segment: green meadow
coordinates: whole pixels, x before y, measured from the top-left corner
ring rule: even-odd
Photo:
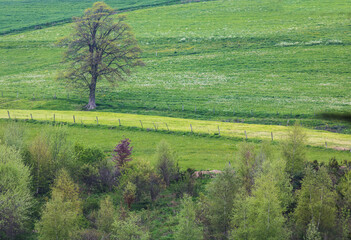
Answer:
[[[236,162],[238,156],[237,154],[244,139],[237,138],[221,137],[214,135],[209,135],[191,134],[187,132],[148,131],[144,129],[121,126],[107,126],[102,125],[98,126],[91,124],[76,124],[74,125],[70,124],[67,131],[69,141],[73,144],[79,144],[88,147],[98,148],[104,151],[107,157],[111,157],[115,146],[124,138],[129,138],[133,147],[133,157],[137,160],[146,160],[152,163],[156,161],[155,155],[157,146],[161,140],[166,140],[172,147],[178,158],[180,169],[185,170],[191,168],[198,170],[202,170],[223,169],[228,162]],[[327,162],[334,157],[339,161],[351,160],[351,153],[348,151],[338,151],[321,147],[309,146],[307,149],[307,159],[310,161],[317,160],[320,162]],[[46,121],[34,121],[25,123],[25,140],[28,144],[34,137],[47,128],[52,126],[52,122]],[[275,158],[280,158],[280,148],[279,141],[275,141],[270,144],[275,153]],[[262,139],[247,139],[259,149],[261,145]],[[3,130],[9,123],[1,119],[0,124],[0,137]]]
[[[350,147],[350,125],[346,123],[320,120],[315,114],[325,111],[351,111],[350,43],[351,1],[274,1],[234,1],[222,0],[146,8],[124,13],[128,15],[127,21],[132,27],[142,49],[145,67],[136,69],[128,81],[112,86],[102,81],[97,85],[97,113],[79,112],[87,101],[87,92],[66,88],[66,83],[56,80],[56,75],[66,67],[61,61],[64,48],[57,47],[54,43],[71,32],[71,24],[60,25],[8,34],[0,36],[0,100],[1,116],[7,119],[7,110],[15,114],[15,110],[24,109],[16,117],[28,119],[31,112],[37,120],[52,120],[54,111],[75,111],[57,115],[58,121],[73,122],[73,115],[86,124],[94,124],[98,114],[102,125],[117,125],[117,118],[121,119],[124,126],[141,128],[140,119],[144,122],[144,130],[157,128],[165,132],[168,127],[175,132],[191,133],[190,123],[195,134],[215,135],[220,125],[221,137],[244,139],[246,130],[249,139],[270,139],[272,131],[275,139],[282,139],[286,132],[286,125],[291,125],[297,120],[310,129],[329,130],[345,134],[308,130],[311,145],[323,148],[326,141],[329,147]],[[127,2],[122,6],[116,2],[110,4],[114,7],[122,8],[162,3],[141,1],[137,3]],[[67,10],[65,16],[79,15],[84,11],[83,2],[77,2],[77,6]],[[193,153],[189,166],[197,166],[196,156],[204,153],[200,149]],[[63,18],[64,10],[58,14],[49,14],[56,19],[46,19],[47,23]],[[316,154],[326,160],[325,150],[312,148],[322,153]],[[39,15],[29,21],[32,25],[40,22]],[[14,23],[13,29],[20,29],[28,25]],[[105,119],[102,112],[116,112]],[[55,5],[48,5],[48,15]],[[102,146],[106,150],[113,143]],[[34,112],[41,109],[47,112]],[[342,154],[329,150],[334,154]]]
[[[215,119],[251,118],[266,123],[284,121],[288,118],[314,119],[314,114],[325,110],[350,111],[350,91],[351,87],[350,74],[350,1],[304,1],[277,1],[275,5],[268,1],[230,1],[226,0],[185,4],[144,9],[127,13],[129,22],[133,29],[143,51],[143,58],[147,66],[138,69],[127,82],[122,82],[115,88],[100,81],[97,95],[98,111],[107,111],[171,116],[192,118]],[[81,108],[87,100],[87,94],[65,89],[65,83],[55,81],[55,76],[65,66],[60,63],[64,49],[55,47],[54,42],[70,33],[70,24],[0,37],[0,85],[3,92],[0,108],[77,110]],[[309,125],[323,125],[323,122],[316,120]],[[33,93],[35,98],[42,101],[32,103]],[[52,101],[55,92],[59,100]],[[66,98],[70,91],[70,99]]]

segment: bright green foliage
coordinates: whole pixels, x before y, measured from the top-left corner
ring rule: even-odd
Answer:
[[[294,213],[297,227],[301,234],[305,234],[308,224],[312,221],[314,222],[319,232],[324,233],[330,233],[333,229],[335,225],[336,215],[336,195],[330,178],[325,167],[321,167],[318,171],[310,168],[306,168],[306,175],[302,183],[302,187],[298,194],[298,199],[297,206]]]
[[[147,230],[141,227],[141,217],[134,213],[129,212],[127,217],[120,216],[116,218],[112,225],[112,230],[111,239],[114,240],[145,240],[149,239],[149,234]]]
[[[351,171],[348,171],[341,180],[341,181],[338,187],[343,197],[343,201],[345,205],[346,208],[351,209]]]
[[[24,232],[26,225],[32,220],[29,218],[30,210],[34,203],[32,197],[29,184],[31,180],[29,169],[22,162],[21,156],[14,148],[4,145],[0,145],[0,239],[15,239],[19,234]]]
[[[37,194],[49,192],[50,188],[50,184],[53,183],[54,179],[61,168],[65,168],[69,169],[73,167],[73,156],[71,143],[67,140],[68,131],[65,127],[56,126],[54,127],[46,128],[39,133],[30,143],[28,149],[29,155],[26,160],[31,167],[32,173],[33,178],[34,188]]]
[[[128,182],[125,188],[123,193],[123,197],[125,202],[128,206],[129,210],[131,208],[131,204],[135,201],[136,195],[136,185],[130,182]]]
[[[202,229],[197,223],[195,207],[195,205],[193,202],[191,197],[187,195],[185,195],[182,201],[181,208],[180,212],[178,213],[177,218],[179,222],[174,235],[175,239],[176,240],[198,240],[203,239],[203,234]]]
[[[283,239],[281,240],[287,239],[289,235],[287,230],[284,225],[285,224],[285,220],[282,214],[283,213],[283,209],[279,200],[279,196],[280,192],[276,182],[271,174],[267,175],[263,174],[256,179],[255,186],[252,193],[252,196],[248,198],[249,204],[249,208],[250,230],[249,239]]]
[[[290,178],[286,171],[285,172],[286,166],[286,162],[282,159],[276,159],[272,161],[264,163],[263,166],[263,171],[265,175],[270,175],[273,177],[275,186],[277,189],[279,193],[277,197],[278,197],[281,207],[283,211],[286,211],[289,206],[293,201],[294,199],[293,200],[292,192],[293,188],[290,182]]]
[[[10,122],[4,126],[4,130],[3,137],[4,143],[17,149],[18,150],[22,150],[24,144],[24,140],[23,138],[25,134],[25,127],[24,125],[20,123]]]
[[[162,177],[157,174],[154,167],[148,161],[142,160],[140,161],[134,161],[129,167],[124,169],[125,171],[122,176],[121,182],[121,186],[126,187],[130,183],[134,184],[136,188],[135,191],[135,201],[139,201],[144,198],[148,199],[155,200],[161,190],[165,187],[163,182]]]
[[[249,217],[250,211],[249,207],[250,207],[247,194],[245,190],[241,188],[241,190],[234,202],[234,204],[231,223],[232,227],[232,231],[230,233],[230,239],[234,239],[232,240],[239,239],[248,240],[250,236],[250,231],[251,223]]]
[[[81,207],[81,202],[79,198],[79,193],[78,186],[73,182],[68,174],[66,170],[61,170],[58,176],[55,180],[52,190],[51,198],[45,205],[41,219],[36,226],[38,233],[38,240],[62,240],[71,239],[78,234],[81,216],[82,212]]]
[[[308,226],[306,234],[305,240],[322,240],[322,239],[315,224],[314,225],[314,221],[311,221]]]
[[[112,230],[112,224],[114,221],[116,215],[116,211],[111,198],[112,197],[108,196],[106,197],[100,201],[100,209],[99,209],[96,222],[98,230],[108,235]]]
[[[208,207],[206,216],[207,220],[204,224],[211,236],[217,239],[225,239],[227,236],[230,229],[230,225],[231,217],[233,209],[233,204],[237,194],[240,187],[240,182],[238,177],[234,169],[230,166],[226,166],[222,173],[218,174],[214,180],[209,184],[207,190],[208,192],[206,197],[204,206]]]
[[[163,140],[158,144],[156,152],[156,168],[163,178],[163,179],[167,186],[169,186],[171,180],[173,180],[176,176],[178,172],[177,163],[177,161],[175,155],[172,151],[170,145],[164,140]]]
[[[286,170],[293,178],[297,177],[301,177],[305,166],[306,160],[306,147],[305,147],[307,142],[306,135],[304,131],[300,125],[297,122],[292,128],[282,146],[282,155],[286,162]]]

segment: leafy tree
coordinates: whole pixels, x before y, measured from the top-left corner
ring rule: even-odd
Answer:
[[[156,163],[156,167],[163,178],[163,179],[167,186],[169,186],[171,180],[173,180],[177,177],[178,171],[176,159],[175,155],[172,151],[168,143],[164,140],[163,140],[157,145],[156,158],[157,162]]]
[[[23,140],[25,132],[25,126],[22,124],[14,122],[10,122],[4,126],[4,130],[3,134],[4,142],[6,145],[11,146],[17,149],[18,150],[22,150],[23,146],[24,146],[24,142]]]
[[[29,184],[31,180],[29,168],[23,164],[20,154],[12,147],[4,145],[0,145],[0,239],[16,239],[20,234],[25,232],[27,226],[30,221],[30,216],[29,218],[31,208],[34,202],[31,194]]]
[[[315,224],[314,225],[314,221],[311,221],[308,226],[306,234],[305,240],[322,240],[322,239]]]
[[[193,202],[191,197],[185,194],[181,204],[181,209],[177,216],[178,222],[179,222],[175,232],[175,239],[178,240],[198,240],[203,239],[203,236],[202,229],[197,223],[195,207],[195,205]]]
[[[211,236],[217,239],[225,239],[229,233],[230,227],[231,217],[233,209],[233,204],[239,191],[241,183],[234,169],[230,166],[226,166],[222,173],[218,174],[208,186],[207,189],[208,192],[206,197],[204,200],[203,206],[209,209],[203,209],[206,213],[205,219],[203,219],[203,222],[208,231]]]
[[[307,139],[306,135],[299,123],[295,123],[295,124],[291,129],[285,141],[282,145],[282,155],[284,160],[286,160],[286,170],[293,180],[294,188],[299,188],[299,183],[303,176],[303,172],[305,167],[306,157],[306,149],[305,147]]]
[[[128,182],[125,188],[123,193],[123,197],[125,202],[128,206],[128,210],[129,209],[131,208],[131,204],[135,201],[136,195],[136,187],[133,183],[129,182]]]
[[[116,153],[113,155],[113,159],[116,164],[118,168],[122,168],[126,163],[132,160],[132,158],[130,157],[132,153],[133,147],[130,147],[130,141],[128,138],[124,138],[126,139],[120,141],[120,143],[116,146],[114,150],[112,150]]]
[[[114,207],[110,196],[107,196],[107,197],[101,200],[100,203],[100,208],[98,212],[97,221],[96,220],[98,230],[104,233],[105,236],[110,234],[112,230],[112,224],[114,220],[116,213],[116,211]]]
[[[125,216],[124,217],[125,213],[119,213],[119,215],[115,220],[112,225],[112,230],[111,239],[116,240],[145,240],[149,239],[149,233],[146,229],[142,227],[141,220],[140,216],[134,213],[130,212]]]
[[[325,167],[321,167],[318,171],[310,168],[306,168],[306,175],[302,182],[302,186],[298,193],[298,200],[296,209],[294,213],[297,227],[301,234],[305,234],[309,223],[313,221],[316,226],[318,231],[326,235],[331,233],[335,225],[336,215],[336,195],[330,178]]]
[[[86,9],[83,16],[75,18],[74,29],[73,34],[62,42],[67,44],[68,48],[65,54],[64,61],[69,63],[69,67],[64,74],[64,78],[68,80],[73,85],[82,87],[90,90],[89,98],[89,102],[86,106],[87,110],[96,108],[95,97],[96,86],[98,81],[105,79],[112,83],[116,83],[119,80],[124,80],[129,73],[132,67],[144,65],[140,58],[141,49],[139,48],[130,28],[125,22],[126,15],[116,15],[115,11],[103,2],[95,2],[92,8]]]
[[[135,201],[140,201],[144,197],[149,197],[153,200],[155,200],[160,192],[165,186],[161,176],[159,176],[152,165],[147,161],[142,160],[132,164],[127,168],[125,168],[121,178],[120,183],[121,189],[125,190],[129,183],[135,185]]]
[[[250,239],[288,239],[288,230],[284,227],[285,221],[283,214],[283,210],[280,203],[279,198],[279,190],[273,176],[270,174],[263,174],[256,179],[255,186],[252,193],[252,196],[248,198],[249,202]]]
[[[256,160],[255,146],[254,145],[250,143],[244,142],[239,147],[238,168],[237,166],[238,171],[238,175],[240,178],[247,193],[249,194],[251,193],[251,189],[254,184],[254,180],[255,176],[259,170],[259,164]]]
[[[67,171],[61,170],[53,185],[52,189],[51,198],[45,205],[41,219],[36,226],[39,235],[38,240],[61,240],[74,238],[78,233],[80,226],[81,217],[82,213],[78,187],[71,179]]]

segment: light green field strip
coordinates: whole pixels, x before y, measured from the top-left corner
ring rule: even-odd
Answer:
[[[9,110],[2,109],[0,112],[0,118],[8,118],[8,111],[12,119],[31,119],[31,113],[34,120],[44,120],[53,121],[55,116],[55,121],[60,122],[66,122],[73,123],[74,119],[77,124],[97,124],[97,120],[100,125],[114,126],[118,126],[120,121],[122,126],[143,128],[153,130],[165,130],[187,132],[191,132],[205,134],[219,134],[228,137],[238,137],[245,138],[245,131],[249,139],[271,139],[272,132],[274,140],[282,140],[287,134],[290,128],[285,126],[267,125],[236,123],[220,122],[175,118],[155,116],[116,113],[104,112],[63,111],[45,110]],[[309,144],[315,146],[325,146],[326,141],[329,148],[340,147],[349,149],[351,146],[351,135],[341,134],[318,130],[305,129],[308,139]]]

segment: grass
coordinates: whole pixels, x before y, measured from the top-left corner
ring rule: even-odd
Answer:
[[[217,169],[222,169],[229,161],[234,162],[236,158],[236,154],[243,140],[220,137],[202,136],[184,133],[176,134],[170,134],[166,132],[145,131],[135,128],[118,127],[114,128],[106,126],[91,126],[77,124],[68,126],[69,139],[73,144],[78,143],[90,147],[97,147],[103,150],[109,155],[120,140],[126,137],[130,139],[134,147],[133,156],[137,159],[144,159],[155,163],[155,153],[157,144],[163,139],[168,141],[179,157],[179,165],[182,169],[193,168],[198,170]],[[316,160],[325,162],[334,157],[338,160],[350,160],[351,156],[350,152],[344,151],[335,151],[335,150],[309,146],[307,149],[307,159],[310,161]],[[48,125],[38,122],[33,123],[25,123],[27,135],[26,142],[30,143],[31,139]],[[276,141],[272,147],[279,158],[279,145]],[[0,132],[6,125],[6,120],[0,120]],[[259,148],[259,142],[255,140],[254,144]]]
[[[16,0],[14,1],[0,0],[0,4],[2,7],[0,10],[0,24],[0,34],[26,30],[26,29],[39,28],[47,26],[69,22],[73,16],[78,16],[82,14],[82,9],[85,9],[91,6],[95,1],[89,0],[90,1],[75,0],[77,1],[69,0],[62,0],[58,1],[52,0]],[[104,1],[111,6],[120,10],[136,9],[146,7],[163,4],[169,4],[177,1],[157,0],[145,0],[133,1],[129,0],[125,1],[117,0],[109,0]]]
[[[234,1],[222,0],[143,9],[128,13],[128,21],[133,28],[143,51],[143,58],[147,65],[139,70],[126,82],[121,82],[118,87],[114,88],[103,82],[98,83],[97,102],[99,111],[105,111],[156,115],[211,120],[230,120],[245,119],[245,122],[269,124],[285,124],[288,119],[299,119],[308,127],[325,128],[326,121],[315,119],[315,113],[322,111],[351,111],[350,50],[351,36],[349,32],[351,2],[342,0],[332,1],[290,1],[271,3],[271,1]],[[65,84],[54,80],[57,72],[62,70],[63,66],[60,62],[63,49],[54,47],[54,42],[59,38],[68,34],[70,30],[70,24],[15,34],[0,37],[0,85],[4,97],[0,97],[0,108],[80,110],[87,101],[87,94],[81,95],[72,90],[65,89]],[[338,131],[351,132],[345,123],[337,123],[329,121]],[[31,101],[34,92],[37,101]],[[52,99],[56,92],[58,100]],[[70,99],[66,99],[69,91]]]

